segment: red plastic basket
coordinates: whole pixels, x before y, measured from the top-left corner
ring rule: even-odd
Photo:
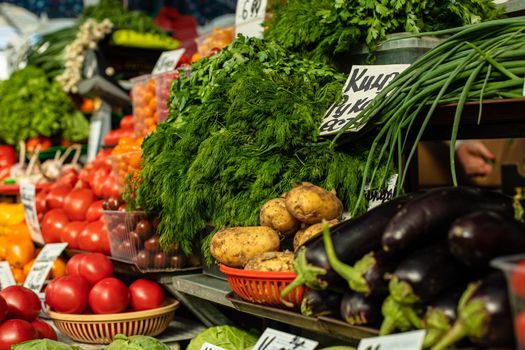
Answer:
[[[252,271],[228,267],[221,264],[220,269],[226,276],[229,283],[235,293],[244,300],[259,304],[289,309],[298,309],[301,304],[305,290],[305,288],[301,286],[295,289],[288,295],[283,300],[280,296],[280,292],[286,288],[297,276],[294,272],[270,272]]]

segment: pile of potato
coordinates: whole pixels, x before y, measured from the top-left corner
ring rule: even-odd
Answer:
[[[248,227],[235,227],[222,230],[216,233],[211,242],[211,253],[216,260],[225,265],[231,267],[257,271],[280,272],[293,272],[293,265],[294,253],[290,251],[280,251],[282,241],[293,240],[294,251],[309,240],[319,235],[322,231],[322,220],[328,220],[330,227],[338,223],[343,211],[343,207],[341,202],[334,193],[309,183],[303,183],[282,196],[269,201],[262,206],[260,213],[260,226]]]

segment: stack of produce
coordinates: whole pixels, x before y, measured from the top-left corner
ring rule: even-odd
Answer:
[[[315,290],[306,295],[303,301],[303,311],[309,315],[338,315],[352,325],[381,326],[381,334],[425,328],[427,332],[425,347],[440,350],[447,348],[466,337],[477,346],[496,347],[512,346],[513,342],[512,321],[504,277],[489,267],[489,262],[496,257],[525,252],[525,225],[514,218],[513,200],[499,193],[459,187],[434,190],[424,194],[399,197],[368,212],[360,217],[346,221],[332,228],[330,235],[327,224],[323,235],[308,242],[297,252],[294,263],[297,279],[281,294],[285,295],[296,286],[303,283]],[[330,291],[342,288],[347,290],[341,297]]]
[[[103,349],[106,350],[168,350],[171,348],[152,337],[139,335],[128,337],[122,334],[118,334],[113,338],[113,342],[108,346]],[[41,340],[35,340],[24,342],[14,346],[9,350],[82,350],[81,346],[69,345],[55,341],[46,339]]]

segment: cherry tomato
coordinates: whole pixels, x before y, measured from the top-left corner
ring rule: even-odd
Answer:
[[[169,258],[167,254],[166,253],[161,251],[154,255],[153,262],[154,267],[158,269],[162,269],[167,267],[169,262]]]
[[[26,341],[33,340],[38,338],[38,334],[34,327],[28,322],[24,320],[18,319],[11,319],[4,322],[0,327],[0,350],[10,350],[12,345],[15,345]]]
[[[101,280],[113,276],[114,271],[112,262],[103,254],[99,253],[91,253],[93,254],[88,254],[82,258],[79,268],[79,274],[85,278],[89,282],[94,285]]]
[[[70,314],[79,314],[84,312],[88,306],[88,299],[91,286],[85,278],[81,276],[76,276],[66,275],[52,281],[45,290],[45,301],[52,309],[58,312]]]
[[[103,214],[103,210],[102,205],[104,201],[105,200],[99,200],[94,202],[93,202],[88,209],[86,213],[86,220],[89,222],[95,221],[101,218]]]
[[[58,209],[63,207],[65,197],[71,192],[72,186],[63,184],[52,188],[49,192],[46,197],[46,207],[49,209]]]
[[[60,209],[54,209],[47,212],[44,217],[42,223],[42,234],[44,239],[46,243],[56,243],[60,242],[61,235],[65,227],[69,222],[69,220],[64,210]]]
[[[72,221],[67,223],[63,230],[62,230],[60,238],[61,242],[68,243],[68,249],[79,249],[78,237],[79,237],[81,233],[87,225],[87,222],[83,221]]]
[[[0,291],[0,295],[5,299],[8,309],[8,313],[7,317],[10,319],[22,319],[31,322],[36,319],[37,316],[41,310],[41,304],[37,295],[29,289],[21,286],[11,286]]]
[[[139,311],[152,309],[157,308],[162,306],[165,300],[165,295],[164,291],[161,286],[157,283],[146,279],[138,279],[130,285],[129,289],[130,293],[130,298],[131,306],[134,310]]]
[[[89,304],[93,312],[99,314],[110,314],[119,313],[125,311],[128,307],[130,299],[130,294],[126,285],[121,280],[111,277],[110,278],[106,278],[98,282],[92,289],[89,294]]]
[[[148,220],[144,219],[143,219],[139,221],[135,227],[135,231],[139,236],[140,239],[144,241],[148,239],[153,233],[152,226]]]
[[[31,323],[31,324],[37,332],[38,334],[38,339],[44,339],[57,340],[57,335],[53,328],[47,323],[46,322],[42,320],[37,318],[36,320]]]
[[[66,265],[66,274],[68,275],[75,276],[79,276],[80,274],[79,269],[81,262],[84,257],[88,255],[89,254],[77,254],[70,258]]]
[[[75,221],[82,221],[86,220],[86,214],[88,210],[92,203],[96,201],[96,197],[92,191],[88,189],[74,189],[64,198],[64,209],[66,214],[70,220]]]
[[[523,260],[519,262],[519,263],[516,267],[511,276],[511,288],[513,292],[522,298],[525,298],[525,260]]]

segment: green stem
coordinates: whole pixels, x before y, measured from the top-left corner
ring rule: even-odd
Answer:
[[[280,295],[282,299],[289,295],[293,290],[302,285],[306,284],[308,287],[313,288],[322,289],[326,288],[326,284],[319,280],[319,276],[324,275],[328,272],[324,269],[307,263],[306,254],[306,248],[302,247],[299,251],[295,260],[294,261],[294,269],[297,274],[297,276],[292,283],[288,285],[285,289],[281,291]]]
[[[425,349],[429,348],[435,345],[446,333],[445,331],[435,328],[429,328],[427,327],[426,331],[426,335],[424,340],[423,347]]]
[[[430,350],[444,350],[449,348],[459,341],[463,339],[467,334],[466,329],[462,323],[458,321],[446,335],[435,345]]]
[[[414,305],[407,305],[402,307],[403,314],[405,315],[406,319],[408,319],[412,326],[417,329],[421,329],[425,327],[423,327],[423,323],[421,319],[417,314],[414,308]]]
[[[381,337],[382,336],[391,334],[395,331],[396,327],[396,323],[393,317],[384,317],[384,319],[381,325],[379,333]]]

